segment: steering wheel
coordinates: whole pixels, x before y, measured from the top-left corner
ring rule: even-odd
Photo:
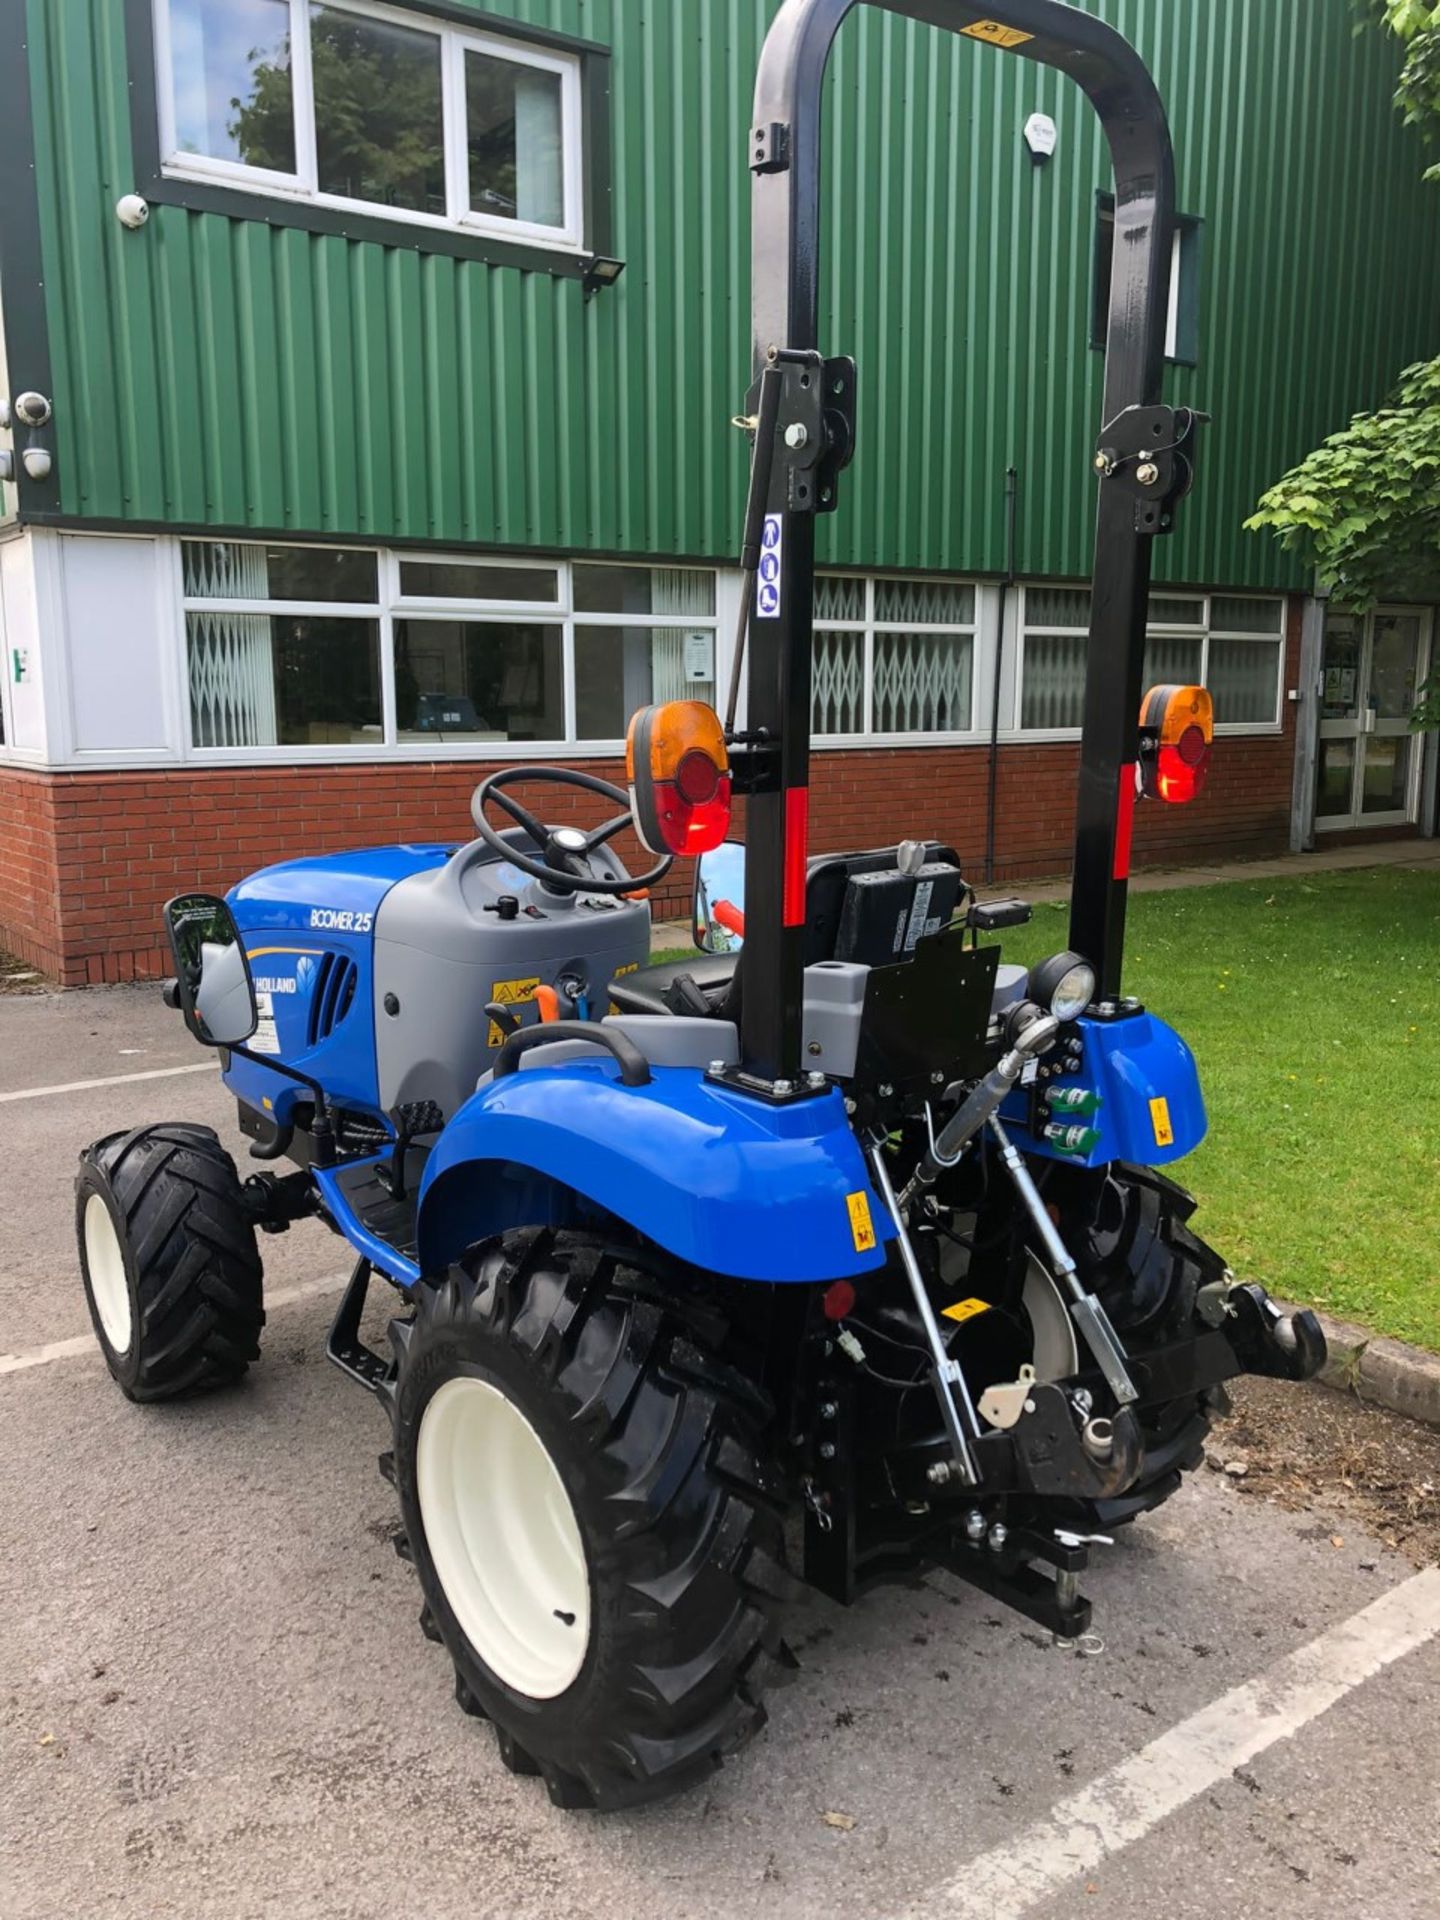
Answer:
[[[556,893],[591,892],[621,897],[654,886],[667,875],[673,864],[673,856],[665,856],[650,871],[635,877],[609,878],[591,873],[589,858],[634,821],[627,791],[580,770],[540,765],[506,768],[486,778],[475,791],[470,808],[480,838],[503,858]],[[551,827],[543,823],[507,791],[511,785],[535,782],[572,787],[616,802],[625,810],[588,834],[574,826]],[[517,851],[488,820],[485,809],[492,800],[542,850],[538,859]]]

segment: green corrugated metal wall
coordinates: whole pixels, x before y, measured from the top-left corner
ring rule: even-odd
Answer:
[[[492,0],[489,10],[612,47],[617,244],[629,267],[619,287],[584,306],[578,282],[166,207],[130,234],[111,210],[133,183],[123,13],[119,0],[27,0],[62,505],[69,516],[717,558],[731,553],[743,487],[742,440],[727,425],[748,381],[748,176],[743,167],[755,58],[775,0]],[[862,368],[861,448],[842,511],[825,531],[829,557],[878,565],[994,572],[1003,565],[1002,474],[1012,459],[1021,472],[1020,568],[1036,575],[1086,572],[1093,510],[1088,458],[1098,424],[1100,356],[1088,347],[1094,192],[1108,182],[1089,109],[1070,85],[1024,61],[866,9],[843,30],[832,75],[828,349],[856,351]],[[1159,560],[1166,577],[1200,583],[1294,584],[1293,567],[1240,523],[1261,486],[1355,408],[1376,403],[1401,365],[1440,346],[1440,189],[1421,185],[1422,151],[1390,108],[1396,58],[1374,34],[1354,39],[1351,0],[1091,0],[1152,62],[1175,124],[1182,210],[1204,218],[1198,369],[1172,369],[1168,397],[1213,409],[1198,489]],[[1023,153],[1019,127],[1038,108],[1060,123],[1057,159],[1037,170]]]

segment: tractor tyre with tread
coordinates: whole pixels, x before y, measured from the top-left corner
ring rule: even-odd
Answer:
[[[1197,1207],[1193,1196],[1162,1172],[1138,1165],[1115,1163],[1075,1211],[1062,1200],[1062,1231],[1068,1231],[1082,1279],[1097,1292],[1131,1351],[1142,1357],[1146,1346],[1184,1337],[1193,1326],[1200,1288],[1223,1278],[1227,1271],[1223,1257],[1191,1231],[1189,1223]],[[1201,1465],[1217,1399],[1208,1393],[1197,1393],[1139,1413],[1146,1453],[1139,1477],[1124,1494],[1105,1500],[1064,1502],[1070,1521],[1083,1530],[1105,1532],[1158,1507],[1180,1489],[1184,1475]]]
[[[494,1722],[501,1758],[512,1771],[541,1775],[557,1806],[613,1808],[660,1798],[709,1773],[764,1725],[763,1686],[788,1664],[777,1617],[791,1584],[783,1570],[782,1507],[766,1461],[767,1400],[746,1376],[717,1360],[686,1323],[683,1282],[633,1246],[578,1232],[525,1228],[475,1250],[439,1284],[421,1290],[415,1320],[391,1325],[398,1357],[393,1468],[409,1550],[423,1589],[422,1628],[449,1650],[461,1709]]]
[[[129,1399],[144,1402],[174,1398],[234,1381],[257,1356],[263,1322],[262,1265],[234,1162],[211,1128],[188,1123],[167,1123],[109,1135],[84,1149],[76,1182],[76,1224],[82,1274],[92,1321],[111,1373]]]

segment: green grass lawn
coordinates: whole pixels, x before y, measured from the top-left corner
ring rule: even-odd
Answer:
[[[1170,1170],[1202,1203],[1194,1224],[1242,1276],[1259,1280],[1278,1294],[1440,1351],[1440,874],[1384,869],[1273,882],[1214,885],[1136,896],[1131,899],[1125,985],[1180,1031],[1197,1053],[1210,1121],[1210,1135],[1198,1150]],[[1067,945],[1068,909],[1038,905],[1032,924],[1003,936],[1005,958],[1029,963]]]
[[[1199,1149],[1170,1170],[1202,1203],[1194,1224],[1243,1277],[1260,1280],[1275,1293],[1363,1323],[1375,1331],[1440,1349],[1440,874],[1384,869],[1273,882],[1214,885],[1136,896],[1130,902],[1125,985],[1184,1035],[1198,1057],[1211,1131]],[[1005,957],[1029,962],[1067,944],[1067,909],[1040,905],[1030,926],[1005,936]]]

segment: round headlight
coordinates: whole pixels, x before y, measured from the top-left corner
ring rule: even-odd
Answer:
[[[1046,959],[1030,970],[1028,991],[1030,998],[1061,1022],[1074,1020],[1084,1013],[1093,1000],[1096,984],[1094,968],[1078,954],[1067,951]]]

